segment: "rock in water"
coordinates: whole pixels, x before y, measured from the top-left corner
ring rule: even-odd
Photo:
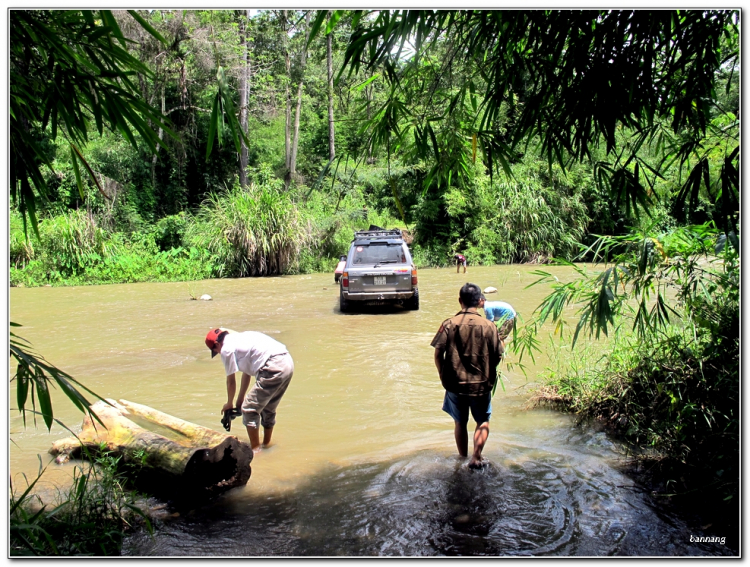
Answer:
[[[497,288],[491,286],[484,288],[484,293],[487,294],[493,293],[497,293]]]
[[[206,294],[205,294],[200,297],[200,300],[208,301],[212,300],[212,297],[210,295]]]

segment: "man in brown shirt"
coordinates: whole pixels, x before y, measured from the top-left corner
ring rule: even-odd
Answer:
[[[454,432],[458,451],[463,458],[468,455],[468,437],[467,424],[470,411],[477,425],[474,435],[474,449],[469,465],[470,469],[482,467],[482,451],[489,434],[489,421],[491,413],[491,394],[497,378],[497,366],[501,359],[503,350],[496,326],[476,312],[482,295],[480,287],[467,282],[460,290],[459,299],[461,310],[453,317],[443,322],[431,344],[435,348],[434,359],[442,384],[446,391],[442,409],[455,420]]]

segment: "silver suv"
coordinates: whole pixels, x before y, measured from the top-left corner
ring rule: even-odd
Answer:
[[[355,237],[351,244],[340,280],[340,312],[350,311],[354,305],[380,305],[388,303],[400,304],[407,309],[414,310],[419,309],[419,297],[417,272],[408,247],[399,229],[387,230],[371,226],[369,230],[355,232]]]

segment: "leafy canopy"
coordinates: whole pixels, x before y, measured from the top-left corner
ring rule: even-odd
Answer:
[[[82,199],[84,194],[81,176],[81,167],[106,198],[95,173],[84,157],[85,147],[93,127],[101,136],[105,128],[118,133],[135,148],[144,143],[153,154],[164,143],[157,132],[160,128],[172,137],[177,137],[166,117],[144,100],[137,79],[153,79],[153,72],[127,50],[135,43],[124,36],[112,12],[108,10],[11,10],[10,15],[10,195],[23,215],[25,227],[27,214],[37,236],[36,201],[38,197],[46,198],[48,193],[42,166],[52,170],[51,157],[43,141],[47,136],[55,140],[60,134],[68,143],[75,177]],[[218,88],[213,105],[207,154],[211,152],[215,135],[222,144],[225,120],[238,152],[240,136],[246,139],[239,126],[223,71],[220,67],[217,74]],[[149,33],[164,45],[166,40],[135,10],[128,10],[129,14]]]
[[[601,143],[615,163],[596,163],[598,180],[629,208],[640,205],[648,212],[654,177],[662,176],[660,168],[677,159],[681,165],[708,167],[699,143],[710,127],[719,71],[738,63],[738,11],[727,10],[386,10],[354,13],[354,27],[340,73],[382,72],[389,85],[389,95],[371,129],[373,141],[397,145],[413,134],[423,157],[444,151],[431,126],[468,102],[475,111],[472,122],[462,134],[469,140],[463,154],[471,155],[479,142],[489,167],[500,165],[510,177],[510,164],[534,141],[547,161],[565,167],[573,160],[591,160]],[[731,212],[738,201],[737,155],[729,143],[712,199],[722,200],[722,229],[731,222]],[[447,106],[419,112],[410,103],[408,92],[446,90],[446,77],[456,69],[465,74],[460,85],[452,85]],[[442,70],[426,85],[420,71],[434,51],[443,49]],[[660,164],[650,165],[637,155],[643,144],[654,144],[663,158]],[[711,192],[711,176],[691,171],[693,182],[677,195],[683,201],[692,193],[696,178]],[[618,133],[624,127],[635,133],[625,149]],[[452,160],[453,176],[460,175],[467,159]],[[311,28],[319,32],[327,14],[321,11]],[[504,108],[510,108],[512,119],[499,127]],[[336,11],[324,31],[329,32],[342,11]],[[729,135],[738,141],[737,129]]]

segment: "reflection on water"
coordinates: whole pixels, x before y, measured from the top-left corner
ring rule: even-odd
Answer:
[[[295,362],[295,376],[279,408],[273,446],[254,459],[251,481],[207,506],[165,522],[154,538],[138,533],[126,539],[124,554],[156,556],[216,556],[653,555],[721,555],[729,552],[717,544],[690,544],[690,532],[680,520],[651,509],[648,498],[612,467],[621,452],[605,435],[574,428],[570,417],[544,410],[523,411],[525,376],[505,369],[506,390],[495,393],[490,437],[484,455],[490,464],[481,471],[470,471],[455,455],[452,420],[441,411],[443,392],[435,371],[430,343],[441,321],[458,311],[458,289],[467,281],[499,288],[496,298],[510,302],[527,319],[548,291],[536,286],[526,289],[535,279],[533,267],[501,266],[470,269],[466,276],[449,269],[420,271],[420,311],[384,310],[342,315],[338,310],[338,291],[329,273],[305,276],[193,282],[192,293],[212,295],[213,302],[191,301],[187,284],[141,284],[70,288],[11,289],[11,319],[25,326],[17,333],[30,340],[44,356],[105,397],[124,398],[217,430],[226,393],[221,363],[211,359],[203,341],[207,330],[217,326],[265,332],[288,346]],[[52,441],[70,434],[56,424],[50,434],[42,427],[25,427],[16,412],[11,410],[10,476],[18,483],[22,473],[33,478]],[[73,428],[81,423],[81,415],[56,392],[55,416]],[[44,478],[47,487],[68,483],[73,465],[50,465]],[[528,369],[531,381],[547,362],[540,360]],[[567,267],[549,267],[562,280],[571,274]]]

